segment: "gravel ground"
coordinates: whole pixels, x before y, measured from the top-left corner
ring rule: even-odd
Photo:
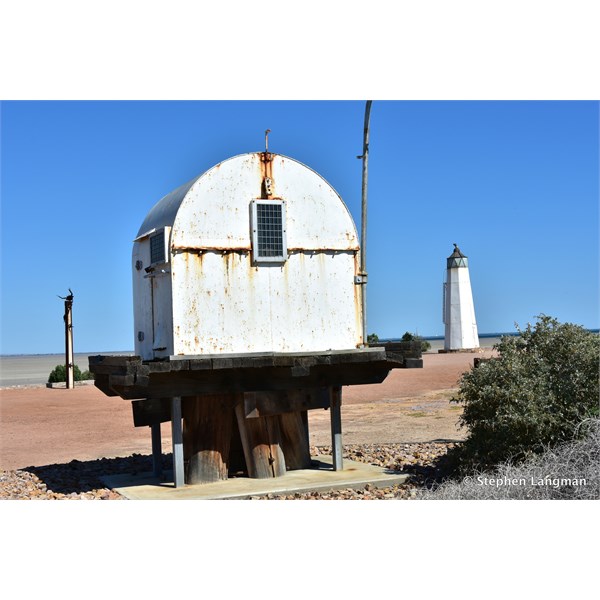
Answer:
[[[125,473],[133,474],[152,471],[151,456],[135,454],[124,458],[104,458],[85,462],[74,460],[68,463],[26,468],[18,470],[0,471],[0,499],[19,500],[126,500],[123,496],[104,486],[99,477],[103,475]],[[425,443],[348,445],[343,448],[345,458],[410,474],[411,478],[405,484],[382,488],[367,485],[359,490],[346,489],[322,493],[305,493],[301,494],[256,496],[250,499],[297,499],[320,500],[335,499],[368,500],[409,499],[416,497],[418,489],[440,476],[440,471],[435,462],[455,444],[440,442]],[[314,456],[332,454],[329,446],[313,446],[310,454]],[[171,455],[163,455],[163,467],[168,470],[171,466]]]

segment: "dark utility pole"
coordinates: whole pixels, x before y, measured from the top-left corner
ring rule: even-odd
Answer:
[[[64,300],[65,314],[64,313],[65,333],[65,360],[66,382],[66,388],[70,389],[74,388],[74,367],[73,344],[72,308],[74,296],[72,291],[69,287],[69,295],[66,297],[58,297]]]
[[[364,127],[363,154],[356,158],[362,158],[363,162],[362,175],[362,203],[361,226],[361,250],[360,273],[355,282],[363,287],[361,295],[362,301],[363,329],[363,346],[367,346],[367,314],[366,297],[367,275],[366,265],[367,247],[367,190],[368,168],[369,136],[370,113],[372,100],[366,101]]]

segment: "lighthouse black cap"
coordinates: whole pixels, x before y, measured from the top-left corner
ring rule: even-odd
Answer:
[[[467,267],[468,265],[467,257],[460,250],[457,244],[454,242],[454,250],[452,254],[447,258],[447,268]]]

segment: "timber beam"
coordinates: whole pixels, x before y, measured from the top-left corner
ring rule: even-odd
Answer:
[[[379,383],[385,379],[392,368],[422,368],[421,358],[406,357],[396,352],[389,352],[382,348],[366,348],[354,350],[313,353],[276,353],[173,357],[161,360],[143,361],[139,356],[89,356],[89,369],[94,375],[95,385],[108,396],[119,396],[127,400],[222,393],[258,392]]]

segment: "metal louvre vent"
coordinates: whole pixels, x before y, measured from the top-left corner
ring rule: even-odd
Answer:
[[[258,262],[278,262],[287,260],[287,253],[285,229],[285,201],[268,200],[266,201],[253,201],[252,205],[253,225],[253,248],[254,260]]]
[[[164,229],[158,233],[150,238],[150,253],[151,255],[150,260],[151,264],[165,262],[165,234]]]

